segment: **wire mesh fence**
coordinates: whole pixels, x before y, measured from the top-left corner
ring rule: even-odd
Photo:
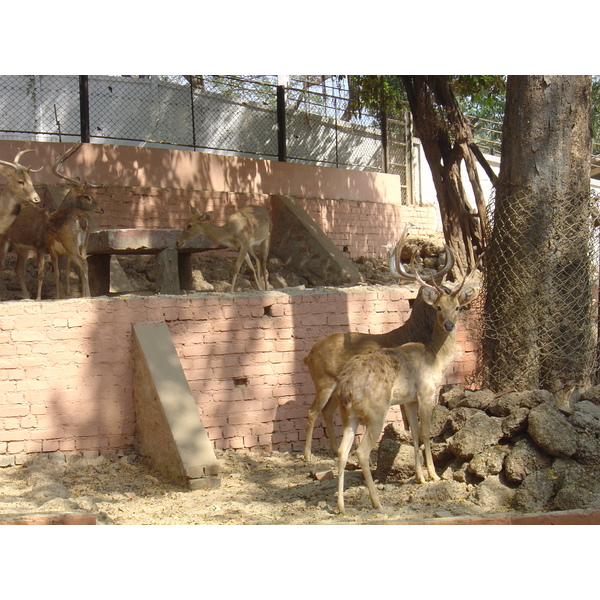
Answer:
[[[401,175],[405,200],[410,190],[412,164],[409,160],[410,130],[403,121],[394,121],[388,130],[382,132],[381,120],[365,111],[351,110],[347,78],[343,76],[292,76],[286,81],[284,112],[278,112],[278,76],[85,76],[86,87],[82,89],[80,76],[33,76],[0,76],[0,138],[45,141],[75,141],[89,136],[89,142],[169,147],[247,156],[271,160],[281,158],[281,114],[285,115],[285,160],[332,167],[397,173]],[[392,158],[386,162],[385,142],[394,151],[386,153]]]
[[[485,385],[499,391],[515,388],[540,387],[554,392],[567,391],[597,381],[598,308],[597,297],[599,258],[599,244],[596,226],[593,216],[597,200],[594,194],[570,198],[547,197],[542,200],[533,193],[523,192],[502,201],[502,210],[496,211],[493,200],[489,208],[493,232],[489,232],[490,243],[486,253],[483,286],[480,302],[483,314],[479,335],[479,368],[475,378]]]

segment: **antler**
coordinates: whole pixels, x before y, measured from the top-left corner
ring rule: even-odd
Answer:
[[[478,269],[482,262],[484,252],[482,252],[479,257],[475,265],[471,270],[466,272],[464,277],[461,283],[457,289],[452,292],[453,296],[459,293],[463,287],[468,278]]]
[[[52,170],[54,174],[58,177],[66,180],[74,185],[82,185],[82,183],[87,186],[92,187],[102,187],[98,184],[92,184],[85,181],[83,182],[78,178],[72,178],[60,172],[60,167],[61,169],[63,163],[77,151],[82,145],[81,141],[75,144],[75,145],[68,149],[61,155],[56,160]]]
[[[413,273],[407,272],[400,259],[402,249],[405,245],[408,234],[408,230],[411,225],[410,223],[405,226],[405,228],[393,251],[391,250],[391,246],[387,246],[389,258],[389,268],[391,275],[399,279],[423,282],[433,282],[435,287],[437,287],[436,281],[441,279],[454,267],[454,258],[451,250],[449,246],[445,243],[446,257],[446,263],[442,269],[432,274],[417,278],[416,270],[413,262],[416,252],[411,260],[411,267]]]
[[[411,257],[410,266],[414,274],[414,279],[416,279],[420,285],[432,289],[439,294],[443,294],[444,292],[434,279],[431,280],[432,285],[423,280],[418,271],[415,265],[415,260],[417,253],[416,249]]]
[[[41,171],[44,168],[42,167],[36,170],[33,170],[29,167],[24,166],[19,163],[20,160],[23,155],[29,152],[33,152],[33,149],[27,149],[18,152],[15,158],[13,163],[6,161],[0,160],[0,163],[5,165],[16,169],[19,168],[25,169],[28,172],[36,173]]]

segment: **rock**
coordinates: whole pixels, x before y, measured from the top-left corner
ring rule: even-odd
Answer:
[[[488,412],[494,416],[502,417],[506,417],[513,411],[518,408],[532,408],[544,402],[552,402],[554,397],[551,393],[545,390],[527,390],[529,391],[511,392],[495,397],[493,401],[488,408]]]
[[[488,409],[490,405],[494,402],[494,394],[491,390],[485,389],[484,390],[474,391],[465,391],[464,398],[460,401],[458,406],[463,407],[472,408],[484,411]]]
[[[383,433],[382,439],[391,439],[399,442],[403,444],[408,444],[412,445],[412,435],[409,430],[404,429],[402,426],[397,423],[391,423],[385,426]]]
[[[440,392],[439,404],[446,407],[451,410],[458,407],[460,402],[464,397],[465,392],[463,388],[459,386],[452,386],[447,388],[443,388],[441,394]]]
[[[431,438],[434,439],[440,437],[450,429],[448,421],[450,410],[446,406],[438,405],[433,406],[431,424]]]
[[[573,457],[580,463],[586,465],[600,465],[600,439],[583,435],[578,435],[577,450]]]
[[[439,443],[432,442],[431,447],[432,454],[433,460],[435,465],[442,465],[447,463],[453,460],[454,456],[450,450],[448,446],[447,442],[443,442]]]
[[[451,429],[453,433],[455,433],[460,430],[471,417],[476,414],[485,414],[480,411],[476,409],[465,407],[459,407],[461,408],[456,408],[451,411],[448,420]]]
[[[600,405],[600,385],[596,385],[583,392],[581,396],[581,400],[585,400],[597,405]]]
[[[499,420],[489,416],[479,411],[471,416],[460,430],[448,439],[448,446],[452,453],[458,458],[469,459],[486,448],[495,444],[502,438],[503,434]]]
[[[570,424],[565,416],[549,403],[542,403],[531,410],[528,419],[528,433],[539,448],[551,456],[567,458],[573,455],[577,450],[577,435],[574,427]]]
[[[375,477],[384,483],[391,474],[401,479],[408,479],[415,475],[414,449],[412,445],[405,444],[390,438],[383,438],[379,445],[377,460],[377,466],[375,472]]]
[[[206,281],[201,271],[199,270],[192,270],[192,281],[194,290],[199,291],[214,291],[214,286],[210,283]]]
[[[411,500],[430,505],[442,505],[449,502],[462,502],[468,497],[469,492],[465,486],[458,482],[454,481],[446,481],[442,480],[437,482],[429,482],[424,485],[417,485]]]
[[[502,483],[499,476],[495,475],[487,478],[482,482],[476,486],[471,497],[472,501],[481,507],[494,510],[508,508],[515,494],[515,490],[507,486]]]
[[[525,512],[531,512],[542,511],[548,508],[553,497],[559,488],[560,482],[560,478],[550,469],[542,469],[534,472],[526,476],[521,485],[517,490],[513,499],[513,507],[517,510]]]
[[[318,471],[313,471],[310,472],[311,477],[318,481],[323,482],[328,481],[334,479],[334,475],[332,470]]]
[[[575,466],[564,471],[560,488],[556,494],[552,503],[552,508],[556,510],[595,509],[600,508],[600,467]]]
[[[508,453],[508,449],[502,446],[491,446],[476,454],[469,463],[468,468],[469,472],[478,477],[483,479],[491,475],[495,475],[499,474],[503,467],[504,459]]]
[[[586,400],[582,400],[574,405],[573,410],[574,414],[578,413],[583,413],[595,419],[598,423],[598,427],[600,430],[600,404],[595,404],[591,402]]]
[[[504,466],[506,478],[511,482],[516,483],[520,483],[530,474],[538,470],[549,467],[552,463],[552,458],[539,449],[530,439],[526,438],[517,442],[504,460]]]
[[[504,437],[510,439],[526,431],[528,422],[529,408],[521,407],[515,409],[502,420],[502,428]]]

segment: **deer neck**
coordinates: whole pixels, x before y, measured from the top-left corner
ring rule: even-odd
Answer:
[[[451,332],[447,332],[442,325],[436,323],[430,339],[425,344],[425,348],[433,357],[436,362],[445,370],[452,359],[454,354],[456,335],[456,325]]]
[[[209,222],[202,222],[201,229],[205,236],[212,240],[213,242],[224,245],[229,247],[233,247],[230,233],[224,226],[220,226],[214,225]]]

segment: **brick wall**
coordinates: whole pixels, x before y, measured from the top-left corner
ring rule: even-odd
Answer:
[[[167,321],[205,426],[216,448],[302,448],[308,408],[315,390],[301,360],[313,344],[330,332],[349,329],[377,333],[395,328],[406,319],[415,289],[397,286],[393,288],[239,294],[78,299],[51,301],[0,302],[0,465],[17,463],[26,453],[63,451],[90,454],[115,452],[133,446],[135,419],[132,396],[131,328],[134,323]],[[339,247],[351,256],[382,254],[381,244],[394,242],[406,221],[414,222],[416,232],[427,233],[435,229],[437,211],[431,206],[401,206],[398,176],[178,151],[103,145],[86,145],[64,165],[66,174],[106,185],[94,191],[106,211],[97,221],[99,227],[119,228],[182,227],[188,215],[190,201],[200,209],[215,211],[219,220],[248,203],[265,203],[276,193],[294,197]],[[51,165],[67,144],[0,141],[0,156],[11,161],[18,150],[30,147],[35,151],[27,156],[32,167]],[[456,359],[447,374],[447,382],[460,383],[474,366],[474,347],[460,333]],[[61,184],[48,167],[32,176],[36,185]],[[325,441],[322,427],[315,428],[316,446]],[[391,409],[390,420],[399,418],[399,410]]]
[[[289,449],[303,446],[307,412],[315,391],[301,359],[314,343],[330,332],[349,329],[377,333],[394,328],[407,317],[414,288],[400,286],[387,288],[355,288],[339,291],[276,292],[230,295],[165,296],[81,299],[35,302],[3,302],[0,314],[0,454],[8,465],[31,452],[75,451],[86,454],[111,453],[133,446],[135,417],[132,396],[132,323],[167,322],[206,429],[216,448]],[[447,382],[459,383],[474,367],[474,347],[465,339],[472,336],[461,334],[454,362],[447,374]],[[326,444],[321,426],[315,429],[316,444]],[[399,419],[399,409],[391,409],[390,420]]]

